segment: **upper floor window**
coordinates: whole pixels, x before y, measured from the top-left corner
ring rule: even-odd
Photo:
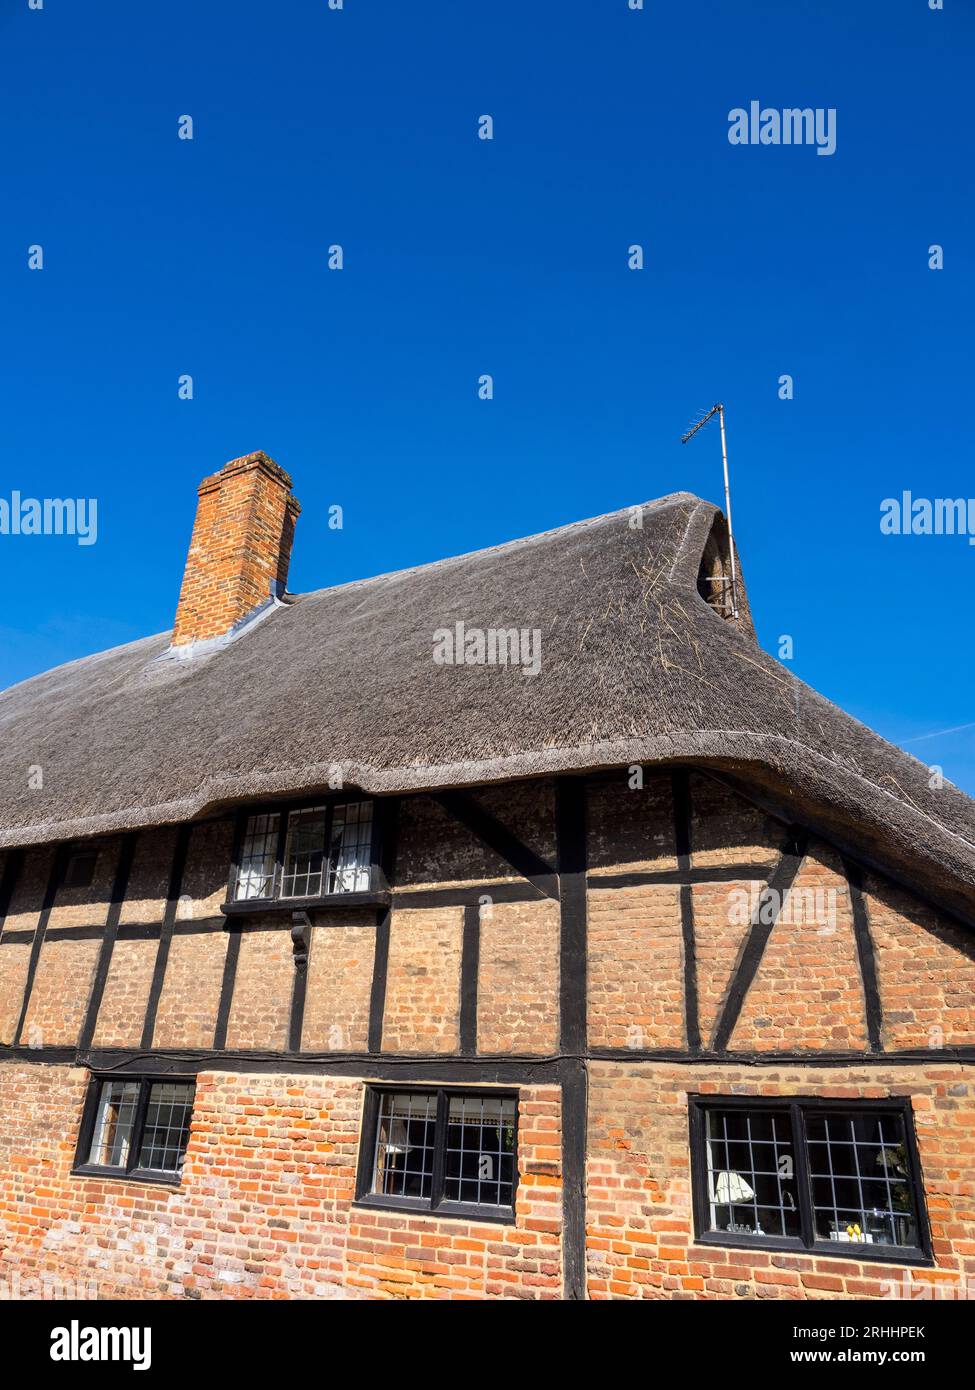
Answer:
[[[180,1177],[188,1141],[194,1094],[193,1082],[120,1077],[108,1079],[93,1079],[82,1122],[76,1159],[76,1171],[148,1180],[175,1181]]]
[[[335,893],[364,892],[370,889],[373,840],[373,803],[369,800],[352,800],[249,815],[244,824],[234,877],[232,897],[235,901],[318,898]]]
[[[811,1099],[775,1102],[719,1098],[691,1101],[697,1240],[713,1243],[807,1249],[837,1257],[855,1255],[871,1259],[925,1259],[928,1254],[928,1238],[910,1108],[899,1103],[840,1105]]]

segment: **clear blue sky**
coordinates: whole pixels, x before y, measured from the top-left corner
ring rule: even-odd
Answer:
[[[292,473],[302,505],[290,586],[298,592],[491,544],[682,488],[721,501],[717,433],[677,442],[698,408],[728,403],[736,526],[762,645],[793,635],[796,674],[975,793],[975,728],[923,737],[975,721],[972,648],[975,551],[963,537],[881,537],[880,500],[907,488],[924,497],[975,496],[970,405],[973,309],[971,103],[975,6],[955,0],[933,13],[925,0],[648,0],[642,13],[620,0],[348,0],[338,13],[323,0],[43,0],[0,0],[2,147],[3,495],[97,497],[99,541],[1,536],[0,684],[171,625],[199,480],[231,457],[262,447]],[[729,145],[728,112],[755,99],[770,107],[836,107],[837,150]],[[646,270],[627,270],[629,244],[646,246]],[[495,400],[477,400],[478,374],[494,375]],[[329,244],[344,246],[345,270],[325,269]],[[494,116],[494,142],[476,139],[477,117]],[[945,270],[928,270],[929,244],[944,245]],[[44,270],[27,270],[29,245],[44,245]],[[795,377],[795,400],[777,399],[780,374]],[[193,374],[194,400],[177,399],[179,374]],[[328,530],[327,508],[344,506],[345,530]],[[176,138],[182,114],[195,121],[193,142]]]

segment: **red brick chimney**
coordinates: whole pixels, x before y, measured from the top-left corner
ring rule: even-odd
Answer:
[[[204,479],[198,489],[199,500],[175,619],[172,646],[179,646],[227,634],[236,624],[286,586],[295,525],[301,507],[291,492],[292,481],[288,474],[261,451],[228,462],[218,473]]]

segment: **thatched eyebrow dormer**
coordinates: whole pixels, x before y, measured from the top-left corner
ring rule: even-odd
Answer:
[[[700,588],[702,571],[721,557],[723,525],[717,508],[685,492],[484,551],[311,593],[277,609],[225,647],[188,662],[157,660],[171,644],[169,632],[84,659],[32,679],[0,695],[0,844],[32,844],[186,819],[215,806],[249,798],[302,794],[327,785],[338,764],[346,785],[380,795],[634,764],[683,761],[719,767],[745,778],[791,814],[877,861],[912,875],[947,905],[975,920],[975,803],[950,786],[932,790],[927,767],[893,747],[803,684],[757,646],[739,573],[739,623],[724,620]],[[540,633],[540,669],[531,679],[514,666],[434,660],[435,633],[460,623],[470,629]],[[43,788],[28,786],[28,768],[43,767]]]

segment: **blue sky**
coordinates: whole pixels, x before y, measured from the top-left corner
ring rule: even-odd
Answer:
[[[171,625],[199,480],[231,457],[262,447],[291,472],[303,506],[290,581],[296,592],[476,548],[684,488],[721,501],[718,439],[712,427],[683,449],[678,438],[700,408],[727,403],[736,529],[762,646],[793,636],[795,674],[975,793],[975,731],[974,720],[972,636],[975,549],[959,536],[881,536],[880,503],[886,496],[973,497],[970,370],[973,285],[969,91],[975,12],[967,0],[857,0],[855,5],[797,0],[647,0],[642,12],[619,0],[346,0],[340,12],[317,0],[200,0],[192,6],[125,0],[0,0],[3,217],[0,222],[3,480],[0,495],[97,497],[98,541],[0,535],[5,610],[0,622],[0,684]],[[754,100],[766,107],[836,108],[837,150],[728,144],[728,112]],[[645,270],[627,269],[627,247],[645,246]],[[328,272],[327,247],[342,244],[346,268]],[[494,141],[476,139],[479,115],[493,115]],[[44,246],[44,270],[27,270],[27,247]],[[479,374],[494,376],[494,400],[477,399]],[[944,270],[928,269],[928,245],[944,245]],[[177,399],[182,373],[194,376],[194,400]],[[193,142],[176,138],[183,114],[194,117]],[[346,511],[341,533],[326,525],[333,503]],[[793,375],[795,399],[779,400],[778,380]]]

